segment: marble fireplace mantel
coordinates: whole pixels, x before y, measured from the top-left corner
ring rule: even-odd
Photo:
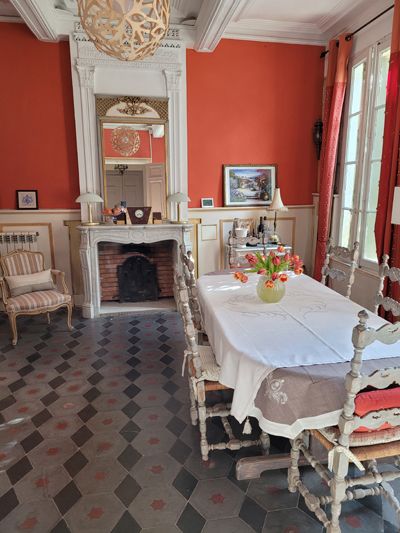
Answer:
[[[98,242],[111,242],[123,244],[133,244],[154,243],[167,240],[175,241],[174,254],[174,264],[178,266],[180,262],[178,250],[182,243],[190,250],[190,233],[192,228],[190,224],[151,224],[147,225],[116,225],[78,226],[81,235],[80,254],[84,288],[84,300],[82,306],[82,313],[85,318],[93,318],[100,315],[101,298],[98,253]]]

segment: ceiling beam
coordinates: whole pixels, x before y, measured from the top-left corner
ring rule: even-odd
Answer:
[[[59,40],[56,28],[57,24],[53,4],[48,0],[11,0],[11,2],[30,29],[39,40],[54,42]]]
[[[200,52],[212,52],[216,47],[220,41],[227,26],[232,20],[237,10],[248,2],[248,0],[203,0],[196,24],[196,36],[194,44],[194,49]]]

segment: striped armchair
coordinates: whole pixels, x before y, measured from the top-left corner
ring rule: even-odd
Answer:
[[[47,314],[48,323],[50,323],[50,312],[54,311],[63,307],[67,307],[67,328],[72,329],[71,319],[73,306],[72,299],[65,282],[65,273],[58,270],[44,270],[44,256],[41,252],[19,251],[14,251],[0,258],[0,263],[3,275],[0,279],[0,287],[5,311],[8,316],[12,332],[12,344],[16,346],[18,338],[16,318],[21,315],[28,315]]]

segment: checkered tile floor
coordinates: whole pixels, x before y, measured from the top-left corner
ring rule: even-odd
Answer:
[[[287,491],[285,471],[270,472],[251,482],[238,482],[235,478],[235,459],[246,454],[259,454],[259,449],[246,449],[235,454],[228,452],[212,452],[209,462],[203,463],[200,456],[198,430],[190,425],[186,379],[181,378],[182,353],[184,344],[181,323],[176,313],[107,318],[95,320],[75,319],[73,333],[66,329],[63,314],[56,315],[49,328],[42,317],[19,320],[20,341],[15,349],[10,345],[8,325],[3,318],[0,323],[0,532],[72,533],[128,533],[143,532],[232,533],[258,532],[279,533],[322,532],[322,528],[305,509],[303,500]],[[348,503],[344,507],[342,532],[398,532],[393,512],[378,498],[369,498],[363,503]],[[311,471],[307,471],[308,481],[322,491],[326,489]],[[210,433],[220,439],[221,429],[217,423],[210,425]],[[286,442],[275,438],[273,451]]]

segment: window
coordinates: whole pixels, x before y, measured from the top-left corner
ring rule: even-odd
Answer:
[[[383,141],[383,134],[385,113],[386,87],[389,67],[390,49],[387,42],[374,45],[366,54],[355,59],[350,70],[350,86],[347,109],[340,173],[341,177],[341,206],[339,232],[339,244],[350,248],[356,240],[360,242],[360,267],[376,268],[377,263],[374,232]]]

